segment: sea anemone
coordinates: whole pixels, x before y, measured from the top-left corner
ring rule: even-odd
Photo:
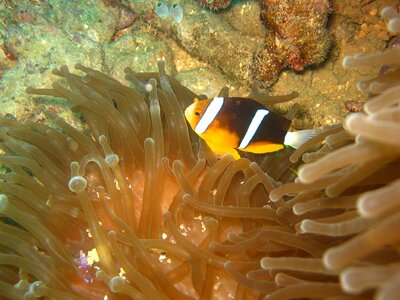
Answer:
[[[267,297],[269,299],[283,299],[295,297],[320,297],[337,296],[346,294],[357,299],[371,298],[374,294],[375,299],[397,299],[400,294],[400,258],[398,249],[400,218],[400,86],[399,66],[400,48],[396,46],[381,53],[347,56],[342,63],[345,68],[358,68],[376,66],[383,66],[387,71],[376,78],[358,84],[361,91],[367,91],[375,96],[364,105],[364,112],[349,115],[343,124],[345,128],[327,137],[325,145],[316,152],[303,154],[303,160],[307,163],[300,167],[298,182],[284,185],[271,192],[270,197],[276,201],[286,195],[291,195],[290,200],[286,199],[284,207],[290,210],[296,232],[318,241],[323,241],[325,250],[320,258],[312,260],[308,258],[263,258],[260,263],[265,269],[280,272],[274,279],[281,288]],[[381,15],[388,20],[388,30],[394,32],[400,33],[400,16],[394,8],[384,8]],[[296,162],[302,151],[297,151],[291,158],[292,162]],[[314,285],[314,291],[309,290]]]
[[[51,89],[28,89],[28,93],[66,98],[72,103],[72,109],[80,113],[87,127],[82,133],[42,106],[42,110],[51,122],[51,126],[27,121],[23,124],[7,117],[0,120],[1,162],[4,166],[0,184],[1,243],[0,266],[2,282],[0,294],[10,298],[30,298],[41,297],[74,299],[78,297],[101,299],[119,297],[124,294],[134,299],[179,299],[221,297],[247,292],[245,286],[235,284],[248,271],[259,269],[259,254],[285,250],[286,246],[262,242],[259,246],[276,245],[270,249],[250,251],[247,246],[242,246],[238,251],[229,239],[239,240],[256,235],[260,228],[268,226],[274,236],[279,236],[286,221],[275,213],[276,205],[269,201],[268,194],[278,183],[245,158],[235,161],[228,155],[218,160],[187,126],[182,110],[197,96],[165,74],[164,65],[159,62],[159,73],[134,73],[129,69],[126,76],[133,88],[125,86],[102,73],[77,65],[77,69],[85,73],[84,78],[73,74],[65,66],[53,72],[65,79],[70,88],[56,82]],[[275,178],[293,178],[294,173],[288,170],[288,154],[263,163]],[[262,96],[256,85],[251,96],[262,100]],[[288,99],[277,97],[272,102]],[[220,91],[226,96],[227,89]]]
[[[282,151],[255,163],[243,158],[235,161],[229,154],[218,158],[188,129],[182,110],[197,96],[165,73],[163,63],[159,63],[159,73],[137,73],[127,70],[128,87],[100,72],[77,65],[77,69],[85,73],[83,77],[70,73],[66,66],[54,71],[69,84],[54,84],[52,89],[28,89],[29,93],[67,98],[87,126],[82,132],[41,106],[51,125],[27,121],[23,124],[5,116],[0,121],[1,172],[0,177],[0,296],[12,299],[52,298],[57,299],[230,299],[261,299],[330,298],[353,299],[396,299],[400,288],[400,259],[398,250],[400,191],[400,141],[398,47],[380,54],[354,56],[345,59],[345,67],[387,64],[391,72],[359,86],[379,87],[374,98],[367,102],[363,112],[348,116],[344,124],[327,128],[293,153]],[[383,15],[395,29],[397,11],[385,10]],[[255,84],[251,97],[261,101],[265,97]],[[294,180],[300,157],[304,165],[300,167],[298,179]],[[227,89],[221,89],[221,95],[227,96]],[[288,99],[282,96],[270,102]]]

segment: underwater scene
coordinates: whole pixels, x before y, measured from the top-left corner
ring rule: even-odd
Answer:
[[[265,299],[400,300],[400,0],[0,0],[0,299],[140,299],[166,299]]]

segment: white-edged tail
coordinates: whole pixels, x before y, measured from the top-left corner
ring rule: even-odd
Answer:
[[[297,149],[303,144],[307,141],[315,136],[316,136],[321,133],[321,129],[320,128],[316,128],[314,129],[310,129],[302,130],[294,132],[287,132],[287,133],[284,140],[284,144],[294,148]]]

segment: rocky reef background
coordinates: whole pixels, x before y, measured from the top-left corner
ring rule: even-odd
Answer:
[[[229,10],[216,13],[200,9],[197,1],[162,4],[178,8],[183,4],[187,18],[158,18],[152,1],[84,3],[76,1],[20,2],[2,1],[3,62],[2,87],[3,106],[0,119],[0,160],[4,165],[0,175],[1,250],[0,293],[12,299],[50,298],[55,299],[92,299],[123,299],[122,293],[134,299],[209,299],[212,294],[217,299],[289,299],[293,298],[398,299],[400,282],[398,240],[399,214],[399,151],[400,131],[398,47],[382,50],[398,43],[399,39],[382,32],[385,25],[378,17],[381,2],[367,1],[341,5],[324,1],[284,1],[262,1],[261,15],[266,14],[258,36],[245,18],[237,29],[225,14],[231,13],[231,20],[241,20],[233,12],[245,2],[231,2]],[[322,132],[291,154],[287,151],[266,157],[259,163],[226,155],[219,160],[188,128],[182,111],[197,95],[166,74],[165,63],[170,74],[199,93],[215,94],[226,83],[234,95],[244,95],[254,80],[267,75],[257,70],[278,66],[270,72],[280,80],[273,86],[274,79],[260,82],[274,94],[286,94],[296,89],[302,97],[278,108],[283,111],[297,103],[302,109],[294,127],[313,126],[338,122],[343,124],[322,127]],[[398,7],[381,10],[389,31],[400,33]],[[25,94],[26,86],[30,94],[61,97],[69,100],[42,98],[40,107]],[[128,65],[126,77],[134,88],[125,87],[104,73],[123,80],[122,69]],[[363,98],[370,98],[362,111],[341,119],[346,112],[360,110]],[[319,66],[308,67],[322,61],[328,43],[332,45],[327,61]],[[60,117],[65,116],[87,130],[76,130]],[[255,84],[251,96],[264,98],[263,91]],[[158,59],[158,73],[149,73],[149,68]],[[76,62],[102,69],[105,73],[89,69]],[[344,13],[357,10],[358,27],[353,16]],[[350,88],[357,81],[364,94]],[[324,142],[320,150],[303,153]],[[295,28],[278,28],[275,24],[287,24]],[[77,113],[75,120],[67,113],[68,109]],[[300,75],[284,68],[303,70]],[[346,55],[369,51],[370,55]],[[341,71],[341,60],[345,69],[362,71]],[[328,11],[332,16],[326,25]],[[43,121],[59,127],[46,126]],[[47,118],[36,112],[40,109]],[[248,2],[256,7],[259,2]]]
[[[50,70],[64,64],[70,67],[78,63],[103,71],[120,80],[124,80],[123,69],[128,66],[137,71],[155,71],[156,62],[161,59],[165,60],[167,71],[183,84],[196,92],[211,97],[217,94],[222,86],[228,86],[232,95],[246,95],[255,79],[261,79],[264,86],[269,89],[271,94],[287,94],[297,90],[301,96],[279,108],[286,112],[295,102],[301,105],[301,112],[293,123],[296,128],[313,127],[341,122],[350,109],[357,110],[357,103],[366,97],[358,92],[355,83],[375,75],[376,71],[364,70],[360,71],[344,70],[340,64],[344,56],[352,53],[380,51],[399,41],[386,32],[384,21],[379,18],[379,10],[386,5],[398,5],[398,1],[390,0],[363,1],[358,0],[310,1],[232,1],[226,9],[215,11],[201,7],[199,1],[184,0],[178,1],[164,1],[169,7],[176,2],[183,7],[184,17],[180,24],[170,17],[162,20],[154,12],[158,1],[93,0],[85,1],[38,1],[30,0],[8,1],[2,0],[0,4],[0,110],[2,114],[13,114],[17,119],[42,118],[36,105],[25,92],[27,86],[50,86],[55,79]],[[300,58],[287,57],[275,43],[289,43],[285,50],[295,54],[304,51],[299,44],[289,42],[297,39],[304,46],[301,33],[295,39],[289,36],[295,33],[301,20],[298,14],[306,5],[318,12],[313,23],[306,28],[317,32],[326,28],[329,34],[323,33],[315,46],[330,44],[326,62],[315,64],[311,63],[323,61],[324,49],[309,58],[310,66]],[[282,17],[294,29],[283,32],[273,27],[273,17]],[[78,125],[79,121],[74,119],[67,109],[56,105],[54,110]],[[282,63],[269,65],[267,60],[279,56]],[[260,18],[269,7],[270,21]],[[260,68],[268,74],[260,76]],[[290,8],[285,15],[285,5]],[[301,70],[295,72],[287,68]],[[254,57],[264,56],[261,60]],[[314,48],[308,46],[309,52]],[[268,48],[272,41],[274,45]]]

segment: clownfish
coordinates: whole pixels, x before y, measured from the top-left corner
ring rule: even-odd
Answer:
[[[285,145],[297,149],[306,141],[320,132],[319,130],[304,130],[293,132],[288,131],[291,124],[290,120],[271,111],[258,102],[252,99],[235,97],[231,98],[215,97],[216,98],[203,100],[194,99],[194,103],[188,106],[185,110],[185,117],[192,128],[208,145],[212,150],[218,154],[231,153],[235,159],[241,158],[237,150],[259,154],[277,151],[283,149]]]

